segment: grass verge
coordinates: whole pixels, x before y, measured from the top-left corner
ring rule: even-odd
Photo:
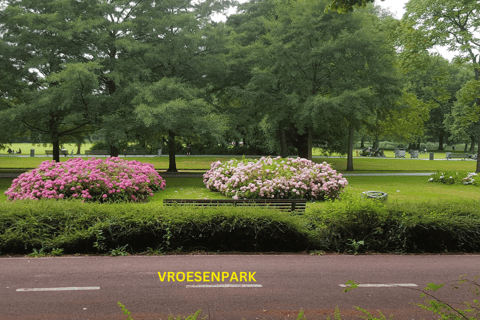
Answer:
[[[354,158],[354,169],[356,173],[369,172],[425,172],[448,171],[463,171],[474,172],[476,168],[476,161],[470,160],[428,161],[430,160],[408,159],[361,158]],[[209,170],[212,162],[221,161],[226,161],[233,158],[241,159],[241,156],[232,157],[230,156],[210,157],[183,156],[175,158],[178,170],[195,170],[200,172]],[[34,168],[44,161],[51,160],[51,158],[41,157],[32,158],[28,157],[4,156],[0,158],[0,168],[25,170],[25,168]],[[166,170],[168,167],[168,157],[127,157],[128,160],[136,160],[142,162],[152,163],[157,170]],[[328,162],[336,170],[340,172],[345,172],[347,164],[347,158],[314,158],[314,161],[320,163],[324,161]],[[67,161],[71,157],[61,157],[61,161]]]

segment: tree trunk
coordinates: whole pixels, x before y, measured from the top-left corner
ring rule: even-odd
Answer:
[[[376,134],[373,145],[373,149],[376,150],[378,147],[379,149],[379,140],[377,135]]]
[[[478,143],[479,147],[477,153],[477,158],[476,173],[480,173],[480,133],[479,131],[478,139]],[[477,106],[480,105],[479,101],[478,100],[480,99],[477,99]]]
[[[81,153],[81,147],[82,143],[77,143],[77,153],[75,154],[80,155]]]
[[[354,171],[353,166],[353,149],[354,129],[352,125],[350,125],[349,132],[348,148],[347,161],[347,166],[346,171]]]
[[[365,148],[364,144],[364,140],[362,137],[361,142],[360,148],[363,149]]]
[[[468,143],[465,143],[464,152],[466,153],[468,150]]]
[[[300,143],[297,144],[296,148],[298,152],[298,156],[302,158],[308,158],[308,146],[306,142],[307,141]]]
[[[52,136],[53,152],[53,160],[56,162],[60,162],[60,157],[59,153],[60,149],[59,142],[59,138],[57,134],[55,134]]]
[[[308,148],[307,154],[307,158],[308,160],[312,160],[313,159],[312,154],[313,145],[312,144],[312,130],[313,129],[309,128],[307,130],[307,150]]]
[[[477,158],[476,173],[480,173],[480,131],[478,134],[478,145],[479,147],[477,153]],[[480,75],[480,71],[475,57],[474,61],[473,61],[476,66],[474,70],[475,72],[475,80],[478,81],[479,81]],[[476,98],[476,104],[478,108],[480,105],[480,98]]]
[[[110,148],[110,156],[113,157],[118,157],[119,153],[119,151],[117,147],[113,145],[111,145]]]
[[[282,158],[286,158],[288,155],[287,142],[286,138],[285,129],[284,127],[280,127],[279,131],[280,139],[280,155]]]
[[[169,149],[169,167],[167,171],[168,172],[178,172],[176,165],[176,161],[175,156],[176,152],[175,147],[175,132],[171,131],[169,131],[168,145]]]
[[[471,140],[470,151],[468,152],[474,152],[475,150],[476,140],[475,142],[475,137],[472,137]]]
[[[444,142],[444,137],[442,133],[440,136],[439,134],[439,143],[437,151],[438,150],[444,150],[444,146],[443,148]]]

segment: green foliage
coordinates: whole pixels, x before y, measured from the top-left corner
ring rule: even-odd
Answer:
[[[434,182],[446,184],[455,184],[476,185],[478,184],[475,178],[476,178],[477,174],[475,173],[470,173],[462,171],[438,171],[427,181]]]
[[[123,246],[119,246],[115,249],[111,249],[109,252],[109,255],[114,256],[128,256],[128,252],[126,250],[128,246],[128,244],[127,244]]]
[[[133,319],[130,315],[132,314],[131,313],[119,300],[117,303],[118,305],[121,309],[124,314],[128,316],[126,320],[133,320]],[[185,317],[183,320],[197,320],[197,319],[201,312],[201,309],[199,309],[193,314]],[[167,320],[182,320],[181,316],[175,317],[171,315],[170,314]],[[206,320],[208,316],[205,317],[200,319]]]
[[[330,4],[326,6],[325,11],[325,13],[332,11],[340,13],[345,13],[353,11],[354,8],[365,7],[368,3],[372,3],[375,1],[373,0],[333,0]],[[380,1],[384,1],[386,0],[382,0]]]
[[[69,201],[20,201],[16,203],[0,203],[0,251],[5,252],[25,253],[30,252],[35,248],[61,248],[66,253],[104,253],[111,247],[108,253],[114,255],[122,255],[126,253],[127,243],[132,252],[145,252],[148,248],[161,248],[164,252],[176,250],[241,251],[301,251],[311,246],[305,223],[300,217],[292,217],[287,214],[273,210],[249,208],[208,208],[164,207],[153,204],[141,204],[137,206],[131,206],[119,204],[99,205]]]
[[[356,309],[363,312],[366,315],[364,316],[360,316],[361,318],[371,320],[387,320],[387,319],[384,314],[379,310],[377,310],[380,316],[380,318],[375,317],[370,313],[366,310],[359,307],[355,306]],[[390,315],[390,317],[388,319],[393,319],[393,315]]]
[[[385,204],[380,202],[347,195],[340,201],[307,211],[304,217],[309,220],[319,245],[316,249],[338,252],[349,252],[356,247],[358,252],[463,252],[477,252],[480,247],[480,212],[477,201],[446,201],[424,202],[390,201]],[[363,241],[363,245],[359,246],[359,241]]]
[[[420,297],[427,297],[426,304],[414,304],[424,309],[432,312],[441,315],[442,319],[470,319],[474,320],[480,318],[480,302],[478,298],[474,298],[472,302],[467,301],[460,304],[463,308],[459,307],[454,307],[457,303],[439,300],[435,295],[428,292],[429,291],[436,292],[444,286],[444,283],[438,285],[434,283],[429,283],[422,293]],[[457,290],[461,289],[462,285],[468,284],[470,293],[476,297],[480,296],[480,283],[476,282],[479,276],[476,276],[472,279],[468,279],[463,276],[461,276],[458,280],[452,283],[452,290]]]
[[[118,305],[121,309],[125,316],[126,314],[127,316],[127,320],[132,320],[134,319],[130,316],[131,312],[129,311],[128,310],[119,300],[117,303]]]
[[[362,245],[364,245],[364,241],[363,240],[359,241],[357,241],[354,239],[347,239],[352,242],[349,244],[352,248],[355,256],[356,254],[357,256],[358,250]]]
[[[63,254],[64,249],[56,248],[52,248],[50,253],[47,252],[48,249],[43,247],[38,250],[35,248],[33,248],[33,252],[27,255],[30,257],[37,257],[56,256],[62,256]]]

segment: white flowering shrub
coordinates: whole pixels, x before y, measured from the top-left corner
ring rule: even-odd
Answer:
[[[211,164],[211,169],[204,174],[203,181],[207,188],[213,191],[218,191],[234,199],[263,199],[267,198],[286,199],[303,199],[314,200],[337,199],[344,188],[348,184],[347,180],[334,170],[325,162],[319,164],[303,158],[278,158],[263,157],[257,161],[247,160],[231,160],[224,163],[219,161]]]
[[[473,185],[477,185],[476,179],[477,173],[460,172],[452,171],[437,171],[433,176],[427,180],[430,182],[437,182],[445,184],[458,184]]]

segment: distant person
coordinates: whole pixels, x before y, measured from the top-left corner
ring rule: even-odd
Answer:
[[[62,145],[61,151],[64,155],[66,157],[68,153],[67,149],[65,149]]]
[[[14,152],[10,147],[7,152],[10,154],[14,153]]]
[[[190,154],[191,148],[191,144],[187,144],[187,156],[191,155]]]
[[[18,154],[21,154],[21,149],[19,148]]]
[[[455,151],[455,147],[456,146],[452,145],[452,150]]]

